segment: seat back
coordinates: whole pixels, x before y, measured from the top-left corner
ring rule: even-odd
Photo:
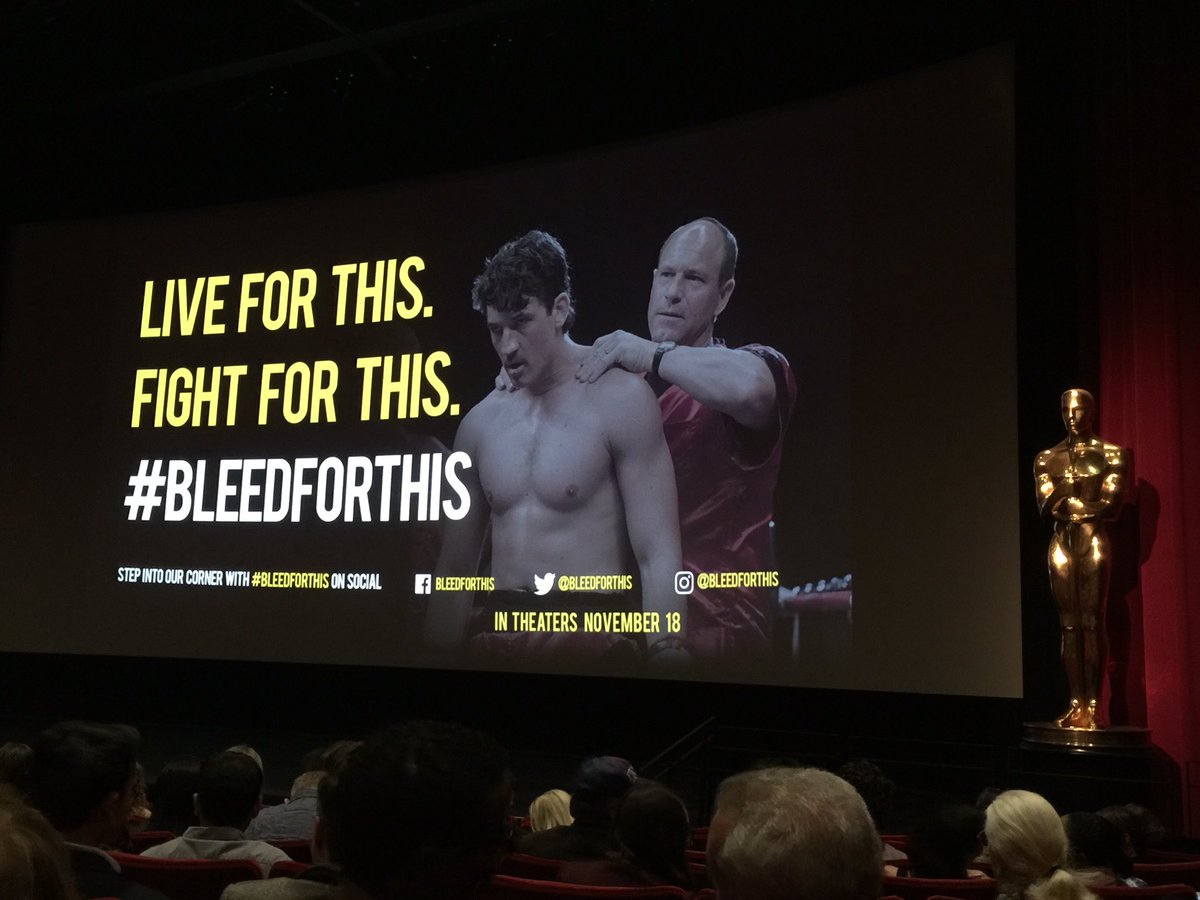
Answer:
[[[294,861],[308,864],[312,864],[312,855],[311,844],[309,839],[297,839],[275,840],[268,841],[271,845],[283,850]]]
[[[1188,884],[1180,883],[1175,884],[1153,885],[1145,887],[1134,887],[1111,885],[1106,886],[1092,885],[1088,888],[1100,898],[1133,898],[1137,900],[1191,900],[1196,896],[1195,888]]]
[[[476,895],[484,900],[520,900],[527,897],[536,900],[581,900],[585,897],[612,900],[687,900],[691,893],[675,886],[609,887],[571,884],[537,879],[528,879],[497,874]]]
[[[518,852],[512,852],[502,859],[497,870],[500,874],[529,879],[550,880],[557,880],[560,867],[562,861]]]
[[[1179,883],[1200,884],[1200,859],[1183,859],[1174,861],[1136,862],[1133,865],[1133,875],[1143,880],[1149,885],[1157,885]]]
[[[203,860],[161,859],[121,853],[112,853],[127,877],[164,894],[171,900],[218,900],[225,887],[233,883],[262,879],[262,870],[256,861],[246,859],[224,860]]]
[[[164,830],[154,830],[130,833],[129,844],[134,854],[139,854],[146,849],[163,843],[176,837],[174,833]]]
[[[284,877],[289,877],[301,874],[311,867],[309,864],[296,861],[297,860],[286,860],[274,863],[271,868],[269,874],[269,878]]]
[[[906,900],[926,900],[934,896],[947,896],[963,900],[995,900],[997,893],[997,882],[989,878],[961,879],[901,877],[884,875],[883,880],[883,893],[897,896]]]

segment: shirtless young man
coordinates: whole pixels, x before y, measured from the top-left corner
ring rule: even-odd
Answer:
[[[556,238],[535,230],[501,247],[473,284],[473,306],[485,314],[494,349],[516,391],[495,390],[465,416],[456,435],[455,450],[467,452],[474,465],[463,474],[472,499],[467,516],[448,525],[437,570],[440,575],[471,576],[478,572],[483,542],[491,525],[491,573],[496,591],[529,600],[531,609],[553,609],[562,595],[535,598],[535,576],[631,575],[636,562],[643,611],[658,614],[659,629],[644,634],[649,655],[671,658],[679,654],[681,630],[668,629],[669,615],[682,630],[687,603],[674,591],[674,576],[681,566],[675,478],[654,394],[640,377],[618,369],[586,385],[575,378],[587,349],[575,344],[567,334],[574,317],[566,255]],[[424,638],[432,648],[461,645],[471,622],[472,596],[441,593],[431,597]],[[567,635],[550,650],[603,654],[623,639],[618,635],[586,635]],[[541,635],[529,635],[529,641],[517,641],[516,652],[535,648]],[[593,608],[611,607],[614,597],[596,593]]]

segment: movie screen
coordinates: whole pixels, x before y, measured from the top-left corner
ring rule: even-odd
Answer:
[[[791,108],[551,160],[317,196],[130,218],[24,226],[11,237],[3,338],[6,618],[0,650],[506,670],[1000,695],[1019,695],[1011,59],[1001,48]]]

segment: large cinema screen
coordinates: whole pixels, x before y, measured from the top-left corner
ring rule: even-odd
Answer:
[[[1000,48],[790,108],[550,160],[322,195],[144,216],[23,226],[11,238],[3,339],[6,620],[0,650],[582,673],[1014,696],[1020,693],[1019,594],[1017,590],[1011,60]],[[566,253],[571,291],[547,272],[546,246]]]

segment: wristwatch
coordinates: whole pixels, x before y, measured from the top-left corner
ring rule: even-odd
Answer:
[[[665,341],[658,344],[654,354],[651,371],[654,377],[661,378],[659,371],[661,361],[664,355],[677,347],[677,343],[673,341]]]

